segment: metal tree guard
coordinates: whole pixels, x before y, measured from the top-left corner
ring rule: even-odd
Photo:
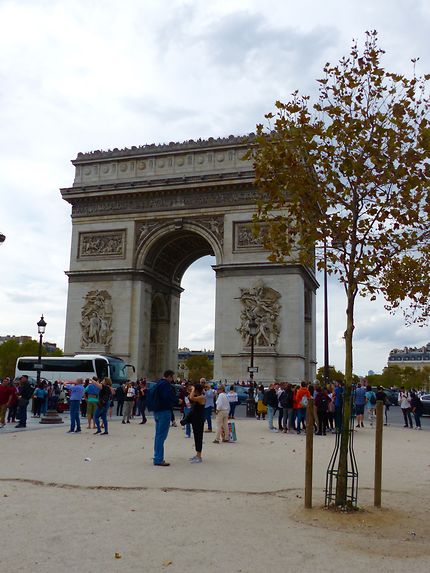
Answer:
[[[358,493],[358,468],[354,451],[354,407],[355,391],[351,393],[351,414],[349,424],[349,440],[348,449],[347,472],[347,499],[346,506],[340,509],[357,509]],[[326,476],[325,503],[325,507],[334,507],[336,504],[336,489],[338,477],[338,467],[341,436],[341,428],[337,428],[336,433],[335,446],[328,467]],[[342,413],[341,422],[343,424],[343,411]]]

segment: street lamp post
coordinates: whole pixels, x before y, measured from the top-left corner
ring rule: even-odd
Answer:
[[[251,382],[253,382],[254,374],[254,343],[257,332],[258,325],[257,325],[254,314],[252,315],[250,320],[248,324],[248,330],[250,338],[251,345],[250,368],[249,370]]]
[[[254,375],[254,349],[255,337],[257,333],[258,325],[255,319],[255,315],[252,314],[248,324],[248,332],[250,337],[251,349],[249,373],[249,378],[253,387]],[[247,409],[246,413],[247,417],[255,417],[255,401],[253,397],[253,391],[249,396],[247,400]]]
[[[42,315],[40,320],[39,320],[37,324],[39,337],[38,362],[37,365],[37,377],[36,375],[37,385],[39,385],[40,384],[42,364],[41,360],[42,350],[42,343],[43,335],[44,335],[47,323],[45,321],[43,315]]]
[[[42,349],[42,341],[45,331],[47,323],[45,321],[43,315],[42,315],[40,320],[37,324],[38,328],[39,340],[38,359],[37,368],[37,385],[39,385],[41,378],[42,363],[41,359]],[[40,424],[56,424],[63,423],[63,421],[56,410],[52,408],[52,404],[49,404],[49,397],[48,400],[48,410],[44,416],[40,420]]]
[[[324,273],[323,277],[324,287],[324,361],[323,378],[325,388],[329,383],[329,351],[328,328],[328,305],[327,270],[327,243],[325,238],[324,240],[323,246],[324,268]]]

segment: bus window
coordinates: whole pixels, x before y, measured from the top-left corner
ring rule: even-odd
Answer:
[[[101,358],[96,358],[95,361],[95,365],[97,377],[100,379],[105,378],[109,376],[108,364],[106,360]]]

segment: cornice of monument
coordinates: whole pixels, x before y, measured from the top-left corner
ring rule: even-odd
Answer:
[[[208,189],[214,184],[220,183],[224,186],[235,186],[239,181],[240,185],[253,183],[255,175],[253,170],[221,173],[207,173],[196,175],[189,175],[170,177],[154,177],[151,179],[131,180],[112,182],[97,184],[68,187],[60,189],[63,198],[67,201],[73,197],[88,197],[92,192],[97,196],[103,195],[103,193],[118,192],[122,190],[133,194],[143,192],[154,191],[166,193],[172,192],[178,189],[189,189],[190,185],[195,189],[201,188]]]
[[[222,148],[245,146],[253,142],[255,138],[255,134],[251,133],[247,135],[237,136],[231,135],[227,137],[213,138],[193,140],[193,139],[181,142],[170,142],[166,144],[147,144],[140,146],[133,146],[129,148],[106,150],[96,150],[88,152],[79,152],[76,159],[72,160],[72,165],[77,165],[106,159],[147,157],[169,153],[184,152],[192,150],[198,151]]]

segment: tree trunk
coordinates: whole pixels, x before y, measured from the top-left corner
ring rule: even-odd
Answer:
[[[345,333],[345,384],[343,396],[343,410],[340,449],[339,456],[338,473],[336,487],[336,506],[347,507],[347,490],[348,456],[350,434],[349,430],[351,411],[351,390],[353,371],[353,345],[354,317],[355,289],[348,287],[347,294],[347,308],[346,312],[347,318],[347,325]]]

